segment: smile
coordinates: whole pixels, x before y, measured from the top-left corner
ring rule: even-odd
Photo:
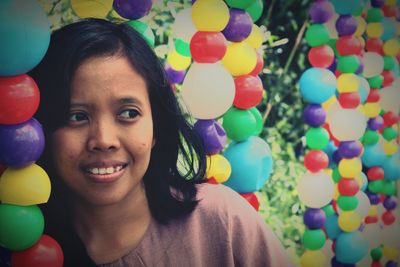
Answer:
[[[102,175],[107,174],[112,174],[118,172],[124,168],[126,166],[122,165],[118,165],[118,166],[105,167],[97,168],[89,168],[85,169],[85,171],[91,174],[98,174]]]

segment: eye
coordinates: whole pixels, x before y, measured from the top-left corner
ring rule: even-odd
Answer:
[[[124,110],[118,114],[118,117],[124,119],[129,119],[127,120],[133,119],[140,115],[138,111],[134,109],[126,109],[128,110]]]
[[[74,112],[76,113],[71,113],[69,119],[70,122],[80,122],[86,120],[88,120],[88,116],[85,113],[81,112]]]

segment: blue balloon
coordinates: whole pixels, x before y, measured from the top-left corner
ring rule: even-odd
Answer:
[[[257,136],[251,136],[246,141],[240,142],[231,142],[226,150],[225,149],[224,155],[231,165],[231,174],[227,181],[224,184],[230,187],[234,190],[240,193],[246,193],[258,191],[262,188],[272,172],[273,166],[273,161],[269,145],[264,140]]]
[[[367,89],[364,85],[363,87],[363,83],[360,83],[359,90],[358,90],[360,97],[360,101],[361,103],[365,103],[367,99],[369,92],[368,87]]]
[[[336,78],[334,74],[330,71],[326,69],[320,68],[309,68],[301,75],[299,83],[300,83],[300,92],[302,96],[305,101],[310,103],[321,104],[330,98],[335,94],[336,88]]]
[[[339,235],[336,240],[336,247],[335,252],[337,260],[342,263],[349,264],[355,264],[367,255],[369,247],[369,243],[367,239],[358,231],[352,232],[344,232]]]
[[[360,0],[350,0],[352,1],[344,0],[330,0],[330,1],[334,7],[336,12],[337,13],[341,15],[349,15],[354,13],[358,11],[363,7],[364,3],[364,1]]]
[[[400,178],[400,153],[398,152],[390,157],[383,163],[382,167],[384,171],[385,177],[385,179],[392,181],[399,180]]]
[[[329,168],[333,168],[332,169],[336,167],[336,164],[333,159],[333,155],[336,150],[337,152],[337,147],[335,145],[333,141],[329,141],[328,145],[322,150],[327,154],[327,155],[329,159]]]
[[[380,38],[383,41],[385,41],[394,37],[396,33],[397,29],[396,28],[396,21],[388,18],[386,17],[384,17],[381,22],[383,26],[384,31]]]
[[[333,240],[337,238],[342,232],[338,224],[338,215],[334,214],[326,218],[325,225],[326,232],[329,239]]]
[[[363,154],[361,157],[362,162],[366,167],[381,166],[387,160],[387,156],[384,151],[382,147],[379,143],[379,142],[373,145],[365,145]]]
[[[50,23],[43,9],[36,0],[2,0],[0,3],[0,36],[1,34],[0,51],[0,76],[12,76],[26,73],[36,66],[43,58],[48,48],[50,40]]]

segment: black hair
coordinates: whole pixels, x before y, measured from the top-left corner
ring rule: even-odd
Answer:
[[[41,102],[35,117],[42,123],[47,141],[53,132],[66,124],[69,118],[70,94],[70,84],[75,71],[83,61],[92,57],[105,56],[119,56],[126,57],[132,66],[146,81],[151,106],[155,143],[151,153],[150,164],[143,178],[147,198],[152,216],[160,223],[167,223],[171,219],[190,213],[196,207],[196,183],[204,182],[206,159],[202,140],[196,133],[191,124],[187,122],[169,82],[160,61],[152,49],[137,31],[128,25],[123,23],[118,24],[99,19],[85,19],[65,26],[53,32],[48,50],[40,64],[29,73],[38,85],[41,95]],[[46,218],[57,216],[64,207],[58,206],[66,204],[65,200],[68,196],[68,189],[57,177],[57,173],[52,163],[51,149],[47,145],[45,151],[38,162],[48,173],[52,180],[52,191],[50,201],[42,207]],[[185,174],[177,166],[178,157],[182,160],[185,167]]]

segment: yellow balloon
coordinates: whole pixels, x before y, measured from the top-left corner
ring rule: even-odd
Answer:
[[[335,184],[334,188],[334,192],[333,199],[334,200],[336,201],[340,195],[339,192],[338,188],[338,184]]]
[[[262,32],[260,28],[255,24],[253,24],[251,33],[250,34],[244,41],[250,44],[253,48],[257,49],[261,47],[263,40]]]
[[[70,2],[73,10],[79,18],[87,18],[91,17],[98,18],[105,18],[112,8],[113,0],[100,0],[102,1],[96,0],[71,0]]]
[[[366,21],[360,16],[356,17],[355,16],[357,23],[357,28],[355,33],[354,34],[355,36],[360,37],[363,35],[366,29]]]
[[[400,51],[400,45],[398,40],[396,39],[398,38],[394,38],[386,41],[383,46],[383,50],[386,56],[396,56]]]
[[[356,74],[350,73],[344,73],[340,75],[337,80],[337,89],[339,93],[347,93],[358,92],[360,84],[359,83],[359,79]]]
[[[326,113],[332,105],[333,104],[338,101],[337,100],[337,99],[335,95],[334,95],[326,101],[321,104],[322,107],[325,111]]]
[[[197,0],[192,6],[192,20],[194,25],[198,31],[202,31],[219,32],[225,28],[228,23],[230,15],[229,14],[229,9],[225,3],[221,0]]]
[[[341,230],[345,231],[346,232],[351,232],[357,230],[360,226],[361,222],[361,218],[356,212],[352,211],[343,211],[339,214],[338,219],[338,224]]]
[[[398,260],[399,255],[399,251],[398,249],[394,247],[384,246],[383,251],[383,255],[389,260],[394,260],[392,261]]]
[[[363,113],[366,117],[370,118],[374,118],[378,116],[379,115],[381,110],[381,106],[380,106],[379,102],[367,102],[366,104],[365,102],[363,109]]]
[[[226,181],[229,177],[231,173],[231,166],[229,162],[225,157],[220,154],[215,154],[213,155],[207,155],[207,165],[206,176],[208,179],[212,177],[219,183],[222,183]]]
[[[51,187],[50,180],[46,172],[39,166],[35,164],[30,165],[22,168],[7,168],[1,177],[0,182],[0,201],[3,203],[24,206],[46,203],[50,197]]]
[[[257,55],[255,49],[249,44],[245,42],[234,42],[228,45],[227,50],[222,60],[224,67],[230,72],[232,76],[237,76],[249,74],[253,70],[256,65],[257,61]]]
[[[398,145],[396,141],[397,140],[393,140],[389,142],[388,141],[384,141],[383,144],[383,149],[386,155],[390,156],[396,154],[398,150]]]
[[[373,23],[369,23],[367,24],[367,28],[366,32],[369,38],[378,38],[383,34],[384,30],[383,25],[381,23],[377,22]]]
[[[358,186],[359,184],[360,189],[362,187],[364,182],[362,177],[361,174],[361,173],[355,177],[355,181],[356,179]]]
[[[326,257],[322,252],[321,250],[306,250],[300,258],[300,263],[301,267],[320,267],[327,266],[327,261]]]
[[[371,205],[369,209],[368,216],[375,217],[378,215],[378,205]]]
[[[355,177],[361,173],[362,169],[362,163],[360,159],[358,158],[353,158],[351,159],[344,159],[340,160],[338,167],[340,175],[343,177],[349,177],[347,178],[354,177]]]
[[[187,57],[179,54],[175,49],[174,49],[170,51],[167,56],[167,62],[171,67],[173,69],[177,71],[185,70],[186,69],[190,66],[191,62],[191,57]]]
[[[385,3],[385,5],[390,6],[395,6],[397,2],[395,1],[397,0],[386,0]]]

